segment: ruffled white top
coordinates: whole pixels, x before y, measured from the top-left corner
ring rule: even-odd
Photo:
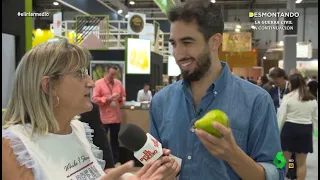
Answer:
[[[31,125],[27,123],[26,127],[19,125],[12,126],[7,129],[2,129],[2,137],[10,140],[10,144],[16,157],[21,166],[26,165],[27,168],[31,168],[34,174],[35,180],[95,180],[100,179],[105,174],[103,170],[105,165],[102,151],[92,143],[93,131],[88,124],[76,120],[71,121],[72,133],[67,135],[50,134],[43,136],[44,135],[34,134],[31,138]]]

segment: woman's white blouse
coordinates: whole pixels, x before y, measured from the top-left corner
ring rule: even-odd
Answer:
[[[71,121],[72,133],[67,135],[50,134],[44,136],[35,134],[30,138],[31,126],[29,123],[25,127],[22,125],[16,125],[12,126],[7,129],[2,129],[2,137],[10,140],[10,143],[14,153],[17,157],[18,162],[22,165],[26,165],[27,168],[31,168],[34,174],[35,180],[93,180],[100,179],[105,174],[103,170],[105,165],[102,151],[92,143],[93,131],[88,125],[77,120]]]

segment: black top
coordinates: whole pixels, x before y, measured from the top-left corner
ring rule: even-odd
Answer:
[[[95,145],[100,148],[103,152],[103,159],[106,162],[105,169],[110,168],[114,168],[114,162],[111,149],[108,138],[107,133],[104,128],[100,118],[99,108],[96,104],[92,103],[93,107],[92,111],[84,113],[79,116],[81,116],[80,121],[90,124],[88,125],[94,130],[93,143]]]
[[[311,94],[312,94],[317,98],[318,83],[316,80],[311,80],[308,84],[309,90]]]

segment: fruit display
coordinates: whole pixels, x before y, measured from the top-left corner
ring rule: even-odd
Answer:
[[[130,66],[131,65],[135,67],[145,71],[146,70],[149,68],[149,60],[148,55],[146,49],[144,49],[132,48],[129,59]]]
[[[212,123],[215,122],[217,122],[221,124],[226,127],[229,127],[229,120],[228,116],[222,111],[220,110],[211,110],[200,119],[195,122],[194,124],[194,128],[203,130],[217,137],[221,137],[222,135],[217,129],[213,127]]]

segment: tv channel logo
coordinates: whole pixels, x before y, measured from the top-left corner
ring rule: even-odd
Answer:
[[[294,160],[293,159],[289,159],[288,167],[289,169],[293,169],[294,167]]]
[[[274,164],[276,168],[281,169],[285,166],[286,162],[286,161],[283,155],[283,152],[278,152],[276,156],[273,161],[273,165]]]

